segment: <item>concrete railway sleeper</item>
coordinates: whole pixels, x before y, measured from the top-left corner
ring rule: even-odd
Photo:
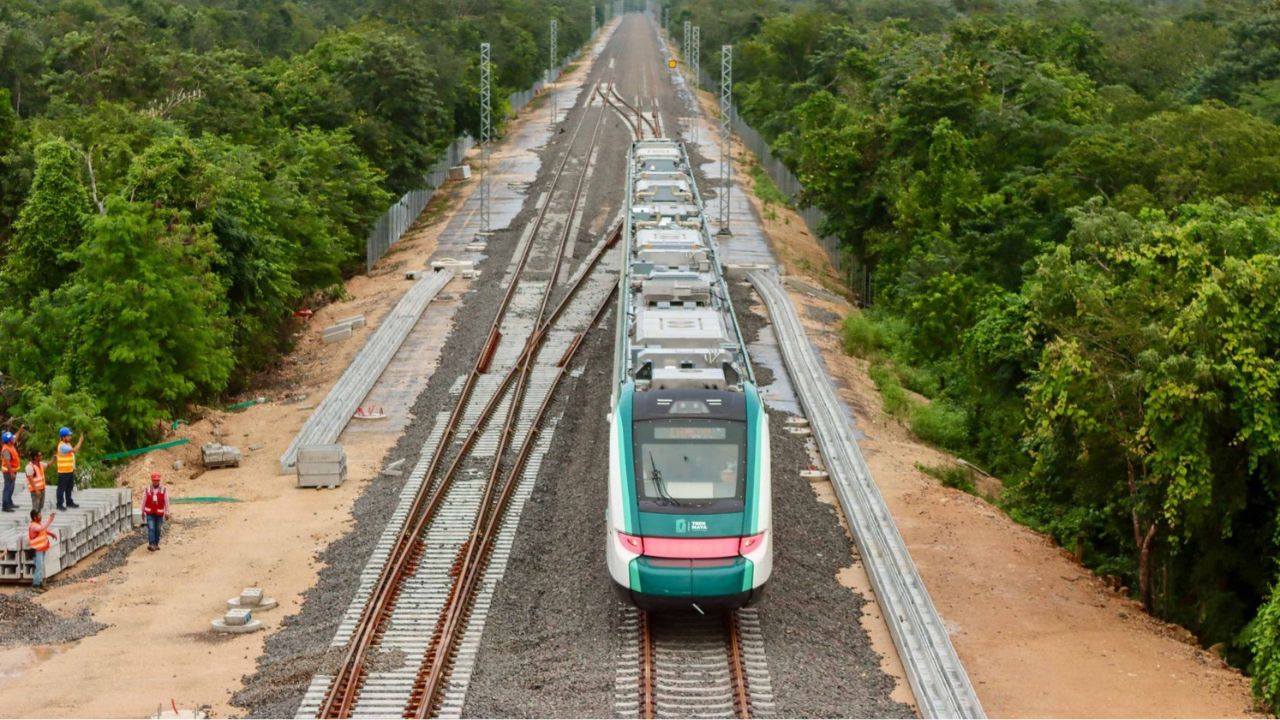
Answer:
[[[766,718],[774,714],[773,690],[764,656],[764,644],[757,612],[752,608],[706,614],[653,614],[630,607],[623,608],[621,626],[625,634],[617,671],[615,711],[619,717],[658,718]]]
[[[399,598],[407,584],[415,577],[426,546],[426,536],[471,449],[514,379],[517,383],[509,403],[502,441],[494,455],[491,481],[498,476],[503,453],[514,434],[522,398],[528,386],[536,354],[547,336],[552,324],[591,275],[587,272],[580,273],[551,317],[545,317],[565,250],[569,222],[565,226],[557,244],[555,269],[545,282],[535,321],[517,361],[488,402],[462,445],[458,448],[447,472],[432,483],[461,425],[472,394],[481,376],[487,372],[502,336],[502,328],[527,268],[530,255],[573,151],[589,113],[584,109],[553,177],[547,196],[535,219],[529,237],[516,261],[513,275],[499,305],[485,343],[465,381],[456,404],[432,454],[431,462],[407,517],[349,640],[343,662],[315,713],[321,717],[350,717],[369,673],[367,665],[391,623]],[[584,158],[590,157],[598,138],[603,112],[598,115]],[[571,198],[570,216],[578,206],[583,184],[581,175]],[[582,264],[594,267],[603,253],[603,248]],[[525,457],[532,445],[530,432],[521,448]],[[485,499],[493,493],[486,488]],[[529,285],[540,281],[529,279]]]

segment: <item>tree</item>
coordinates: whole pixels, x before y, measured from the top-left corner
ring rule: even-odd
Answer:
[[[1280,448],[1280,301],[1280,228],[1274,215],[1232,210],[1222,205],[1185,206],[1175,218],[1151,210],[1136,217],[1093,204],[1073,214],[1075,226],[1067,243],[1042,258],[1027,287],[1029,321],[1046,344],[1028,384],[1027,441],[1035,461],[1028,482],[1066,507],[1076,503],[1125,509],[1130,527],[1140,596],[1148,610],[1154,608],[1153,549],[1165,534],[1193,553],[1228,541],[1231,518],[1245,509],[1257,493],[1274,493]],[[1269,579],[1248,579],[1260,593]]]
[[[75,255],[80,266],[69,283],[54,293],[51,300],[59,309],[53,332],[64,338],[65,365],[73,374],[73,381],[100,400],[114,438],[127,443],[153,438],[159,426],[190,402],[210,397],[225,387],[233,364],[223,286],[207,265],[211,254],[207,227],[190,226],[181,212],[158,210],[112,196],[106,204],[106,213],[91,220],[88,238]]]
[[[92,210],[83,179],[83,157],[64,140],[50,140],[39,145],[35,152],[36,166],[30,194],[22,206],[0,276],[9,297],[23,304],[44,288],[55,288],[65,281],[76,266],[74,253],[84,239],[84,215]]]
[[[89,458],[97,457],[108,445],[108,422],[101,416],[102,404],[95,396],[83,390],[74,390],[70,379],[65,375],[57,375],[47,384],[38,382],[24,387],[16,414],[29,429],[26,444],[28,448],[42,451],[50,459],[58,442],[58,428],[65,426],[84,438],[83,456]]]

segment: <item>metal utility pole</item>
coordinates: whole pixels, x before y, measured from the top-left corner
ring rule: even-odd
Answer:
[[[700,26],[696,25],[692,27],[692,52],[690,61],[693,74],[693,84],[695,89],[700,88]]]
[[[732,45],[724,44],[721,51],[720,124],[720,173],[723,184],[720,203],[720,222],[719,235],[731,235],[730,222],[730,200],[732,184],[732,57]]]
[[[681,45],[681,52],[684,57],[686,68],[689,67],[690,59],[689,53],[692,34],[692,23],[688,20],[683,21],[683,33]]]
[[[550,22],[549,53],[549,64],[547,74],[547,84],[550,89],[550,125],[554,128],[557,116],[556,99],[553,85],[556,71],[558,50],[558,19],[552,18]]]
[[[480,83],[480,99],[482,163],[480,189],[481,234],[487,235],[490,231],[490,203],[489,172],[489,146],[491,138],[491,59],[490,43],[484,41],[481,45],[480,65],[481,74]]]
[[[662,7],[662,23],[664,35],[669,38],[670,7]]]

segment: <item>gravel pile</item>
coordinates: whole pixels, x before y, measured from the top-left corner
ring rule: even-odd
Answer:
[[[93,620],[91,612],[86,608],[73,617],[63,617],[48,610],[33,601],[34,592],[27,590],[0,595],[0,647],[59,644],[78,640],[95,634],[107,626]]]
[[[243,688],[233,696],[232,703],[245,709],[248,717],[293,717],[315,672],[333,667],[330,644],[357,588],[360,576],[399,499],[408,474],[398,477],[379,476],[371,482],[358,498],[352,512],[354,524],[351,530],[317,556],[323,567],[316,585],[304,594],[301,612],[283,619],[280,629],[268,638],[254,674],[243,677]],[[387,456],[383,465],[405,457],[404,468],[414,467],[438,413],[453,407],[449,389],[459,377],[468,373],[486,338],[490,323],[505,289],[494,279],[503,277],[525,226],[533,221],[537,210],[533,203],[548,186],[554,158],[544,157],[541,176],[527,189],[525,205],[507,230],[496,232],[488,242],[489,256],[478,265],[487,281],[476,282],[465,296],[457,317],[471,320],[454,324],[443,349],[439,365],[412,407],[413,421]]]

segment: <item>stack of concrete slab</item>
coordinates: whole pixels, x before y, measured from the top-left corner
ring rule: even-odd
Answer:
[[[378,326],[352,361],[350,365],[291,442],[280,460],[280,473],[289,473],[295,465],[298,449],[303,446],[335,442],[359,405],[376,382],[428,305],[453,276],[451,271],[446,270],[417,281]],[[351,324],[336,325],[329,329],[339,333],[344,330],[350,338]],[[363,315],[345,319],[363,322]]]
[[[344,483],[347,476],[347,466],[345,452],[341,444],[319,444],[300,446],[297,455],[297,486],[304,488],[334,488]]]
[[[237,467],[241,464],[242,454],[238,447],[211,442],[202,445],[202,463],[206,469],[226,467]]]
[[[55,510],[53,500],[55,488],[49,485],[43,511],[46,517],[52,512],[57,512],[50,529],[58,535],[45,555],[45,575],[50,577],[74,564],[96,550],[111,543],[122,533],[131,530],[132,501],[130,488],[112,488],[77,490],[73,497],[80,507],[59,511]],[[34,573],[34,563],[27,535],[30,507],[29,495],[24,488],[15,493],[17,512],[0,514],[0,582],[30,582]]]
[[[325,344],[329,344],[350,338],[353,334],[354,330],[366,326],[366,320],[364,314],[360,314],[338,320],[331,326],[322,330],[322,339]]]

